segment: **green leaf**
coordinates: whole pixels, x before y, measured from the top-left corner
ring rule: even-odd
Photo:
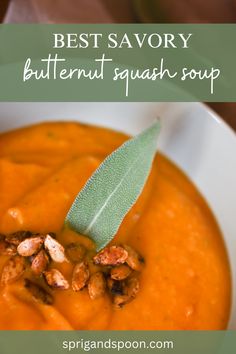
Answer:
[[[99,250],[106,246],[112,239],[116,233],[124,217],[136,201],[142,190],[149,174],[156,149],[157,139],[160,129],[160,123],[158,119],[153,125],[139,135],[129,140],[107,157],[90,178],[77,196],[73,204],[66,217],[65,224],[70,228],[77,232],[88,236],[95,242],[97,250]]]

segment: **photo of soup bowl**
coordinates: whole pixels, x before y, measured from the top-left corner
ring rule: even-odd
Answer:
[[[2,132],[45,121],[75,121],[110,128],[133,136],[148,127],[156,116],[161,118],[162,129],[158,144],[158,150],[166,156],[178,166],[194,184],[207,202],[216,219],[221,230],[228,255],[231,273],[231,288],[232,286],[230,317],[227,329],[236,329],[236,264],[235,260],[236,250],[236,225],[235,221],[236,201],[236,190],[235,186],[236,176],[236,135],[221,119],[204,105],[199,103],[63,103],[0,103],[0,131]]]

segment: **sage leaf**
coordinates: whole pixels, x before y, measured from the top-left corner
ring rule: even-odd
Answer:
[[[97,250],[99,250],[106,246],[112,239],[116,233],[124,217],[136,201],[141,192],[148,177],[152,164],[156,149],[157,141],[157,137],[160,131],[160,121],[156,120],[154,124],[137,136],[127,141],[105,159],[103,162],[89,179],[77,196],[66,217],[65,225],[77,232],[90,237],[95,242]]]

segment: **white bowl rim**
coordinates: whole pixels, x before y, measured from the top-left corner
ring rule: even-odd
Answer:
[[[217,125],[227,133],[225,134],[230,134],[230,136],[234,141],[236,147],[236,135],[232,128],[216,113],[209,107],[206,104],[197,102],[195,103],[190,102],[188,103],[170,103],[166,102],[164,103],[160,103],[160,105],[162,104],[166,105],[171,104],[176,105],[181,104],[185,105],[188,104],[192,105],[196,104],[198,108],[204,110],[207,114],[211,116]],[[235,311],[236,309],[236,304],[235,291],[234,289],[232,303],[231,319],[229,322],[229,328],[232,329],[236,329],[236,325],[235,321],[236,315]],[[56,103],[50,102],[31,102],[23,103],[25,102],[20,103],[14,102],[13,105],[25,105],[30,104],[47,105],[66,104],[63,102],[54,102]],[[3,105],[9,106],[12,103],[5,102],[4,103],[0,103],[0,107]],[[146,102],[136,102],[138,103],[129,103],[131,104],[149,104]],[[74,103],[77,104],[91,104],[88,102],[77,102],[79,103]],[[106,104],[103,102],[93,102],[93,104],[101,104],[99,105]],[[235,282],[231,282],[235,290],[236,286]],[[122,102],[124,103],[114,103],[115,104],[130,104],[126,103]],[[232,256],[230,259],[232,266],[232,260],[233,262]],[[64,118],[60,120],[66,120],[69,118]],[[0,113],[0,125],[1,123],[1,115]],[[234,322],[232,322],[232,317],[234,317]],[[77,118],[78,121],[81,118]],[[214,207],[213,209],[212,207],[213,211],[214,213]],[[108,103],[108,104],[112,104],[112,103]],[[22,126],[22,124],[19,125]],[[61,119],[56,119],[59,120]],[[31,123],[32,125],[32,120]],[[1,132],[1,127],[0,130]]]

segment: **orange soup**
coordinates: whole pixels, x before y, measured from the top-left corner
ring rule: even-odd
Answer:
[[[214,218],[206,203],[193,184],[177,167],[161,154],[156,155],[151,173],[143,191],[137,202],[125,218],[113,242],[115,244],[128,244],[140,253],[145,261],[139,278],[140,289],[134,300],[121,308],[115,307],[107,293],[92,301],[86,288],[76,292],[70,286],[67,290],[49,289],[50,295],[53,300],[52,304],[46,304],[36,301],[25,285],[25,276],[32,277],[29,269],[17,280],[0,286],[0,329],[89,329],[114,329],[118,330],[137,329],[151,330],[172,329],[223,329],[227,326],[230,304],[230,274],[227,256],[221,234]],[[0,232],[3,238],[16,231],[23,230],[44,234],[50,232],[56,233],[58,242],[65,246],[70,242],[80,242],[88,248],[92,247],[90,240],[69,230],[61,231],[65,217],[75,197],[86,181],[107,155],[122,144],[128,138],[123,134],[102,128],[70,122],[44,123],[5,133],[0,135]],[[73,266],[68,262],[59,263],[57,267],[70,283]],[[9,259],[8,255],[0,254],[0,272]]]

